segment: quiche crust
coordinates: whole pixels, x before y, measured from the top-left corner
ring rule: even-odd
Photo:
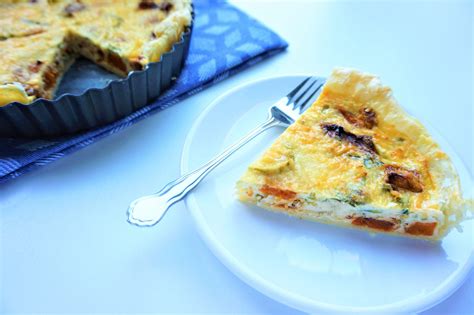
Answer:
[[[162,55],[170,50],[172,46],[191,23],[191,0],[142,0],[126,1],[104,0],[38,0],[34,2],[28,1],[5,1],[0,4],[0,60],[3,66],[0,70],[0,107],[15,101],[27,104],[38,98],[52,98],[61,76],[78,55],[85,57],[112,72],[124,77],[131,71],[144,69],[148,63],[159,61]]]
[[[438,240],[464,218],[464,205],[458,176],[449,158],[432,138],[422,124],[404,111],[393,97],[391,89],[383,85],[376,76],[350,69],[336,68],[327,81],[317,101],[266,150],[260,158],[251,164],[236,185],[237,196],[240,200],[263,208],[314,221],[384,233],[434,240]]]

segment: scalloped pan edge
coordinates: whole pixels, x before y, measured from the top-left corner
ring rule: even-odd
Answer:
[[[170,86],[172,82],[180,73],[188,54],[194,18],[194,9],[193,12],[193,19],[190,26],[181,34],[180,40],[173,45],[171,50],[161,56],[160,61],[148,64],[144,70],[130,72],[126,78],[110,81],[104,88],[91,88],[78,95],[65,93],[52,100],[40,98],[29,104],[14,102],[0,108],[0,137],[27,138],[43,138],[71,134],[105,125],[125,117],[148,104],[155,99]]]

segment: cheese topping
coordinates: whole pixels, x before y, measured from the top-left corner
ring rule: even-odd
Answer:
[[[14,101],[29,103],[37,97],[50,98],[62,74],[78,54],[90,59],[121,76],[126,76],[131,70],[141,70],[146,64],[160,60],[162,54],[168,51],[191,22],[191,0],[143,0],[125,1],[103,0],[57,0],[11,1],[0,2],[0,61],[2,65],[0,72],[0,85],[2,93],[0,107]],[[7,86],[13,82],[21,83],[27,96]]]
[[[405,113],[392,97],[390,88],[383,86],[377,77],[349,69],[336,69],[328,79],[318,99],[294,124],[289,127],[261,157],[251,165],[239,182],[239,187],[253,186],[252,191],[261,192],[263,187],[271,187],[272,191],[293,192],[298,196],[288,201],[281,198],[274,204],[266,204],[270,207],[285,207],[289,209],[320,210],[326,213],[325,204],[345,204],[351,209],[349,220],[355,225],[359,224],[368,226],[386,223],[358,219],[352,215],[359,212],[362,218],[376,219],[369,211],[379,211],[377,218],[385,217],[388,222],[394,222],[391,231],[402,222],[409,224],[415,219],[421,222],[437,222],[440,234],[463,217],[460,209],[461,197],[458,177],[449,159],[419,122]],[[240,199],[247,200],[254,198],[239,192]],[[412,234],[417,233],[418,228],[411,227]],[[337,211],[331,209],[331,215],[337,215]],[[296,200],[301,204],[297,207],[293,204]],[[409,214],[401,220],[403,212]],[[450,186],[444,185],[448,179]],[[278,194],[270,193],[278,199]]]

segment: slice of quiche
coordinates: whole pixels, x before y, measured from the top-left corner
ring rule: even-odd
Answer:
[[[350,69],[335,69],[328,79],[318,99],[299,119],[284,132],[258,160],[251,164],[237,184],[237,193],[240,200],[272,210],[301,218],[319,222],[433,240],[439,239],[463,218],[462,201],[459,179],[449,158],[440,148],[420,123],[403,111],[392,96],[390,88],[382,85],[377,77]]]

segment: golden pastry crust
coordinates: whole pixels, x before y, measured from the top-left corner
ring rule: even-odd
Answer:
[[[72,55],[65,53],[64,34],[62,30],[41,33],[23,37],[11,38],[0,42],[0,47],[2,66],[0,73],[0,104],[7,104],[13,100],[25,103],[29,103],[37,97],[51,97],[63,71],[70,64],[73,59]]]
[[[427,239],[438,239],[463,218],[462,202],[459,179],[450,160],[420,123],[403,111],[392,96],[391,89],[381,84],[377,77],[349,69],[336,69],[328,79],[319,98],[300,118],[297,122],[290,126],[260,158],[252,164],[237,184],[238,196],[241,200],[310,220]]]
[[[148,63],[159,61],[163,53],[167,52],[191,23],[191,0],[136,0],[132,1],[100,0],[39,0],[34,3],[23,1],[3,1],[0,5],[0,61],[3,65],[0,71],[0,107],[13,102],[28,103],[39,97],[51,98],[61,76],[77,55],[81,55],[119,75],[126,76],[130,71],[143,69]]]

